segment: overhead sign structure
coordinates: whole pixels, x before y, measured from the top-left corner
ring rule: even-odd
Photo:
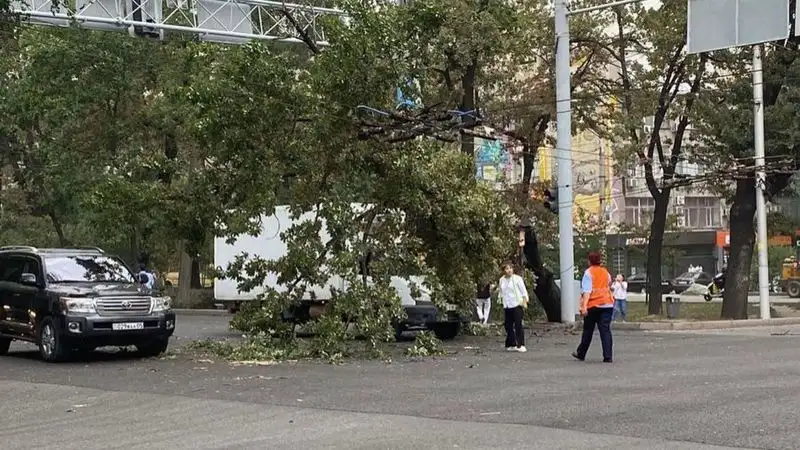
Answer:
[[[737,47],[746,46],[787,39],[790,32],[789,0],[688,0],[687,39],[688,52],[692,54]]]
[[[32,23],[57,26],[69,26],[72,22],[84,28],[128,32],[132,34],[163,38],[165,32],[190,33],[198,35],[201,40],[238,44],[254,39],[293,42],[303,42],[302,33],[319,45],[328,45],[321,17],[345,17],[341,10],[266,0],[76,0],[72,2],[45,0],[13,0],[11,4],[12,12],[20,15],[22,20]]]

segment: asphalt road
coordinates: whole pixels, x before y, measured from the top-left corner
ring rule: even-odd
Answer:
[[[578,338],[558,331],[530,340],[527,354],[502,352],[500,338],[462,338],[448,345],[456,353],[440,359],[350,362],[340,366],[307,362],[245,367],[185,357],[139,360],[126,355],[102,353],[90,360],[58,365],[42,363],[29,346],[16,346],[10,356],[0,358],[0,418],[0,439],[3,448],[50,449],[168,448],[173,449],[355,448],[359,449],[398,448],[664,449],[741,448],[795,449],[800,438],[797,415],[800,410],[800,364],[797,357],[800,328],[742,329],[729,332],[615,333],[616,363],[602,365],[597,344],[584,364],[568,357]],[[225,317],[185,317],[180,317],[176,346],[197,337],[227,337]]]

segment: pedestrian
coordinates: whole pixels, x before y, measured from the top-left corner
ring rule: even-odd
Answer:
[[[614,306],[614,300],[611,289],[612,279],[610,274],[602,264],[602,255],[597,252],[593,252],[588,255],[589,267],[584,273],[581,283],[580,314],[584,317],[583,332],[580,344],[572,356],[580,361],[584,361],[592,340],[595,327],[598,329],[602,345],[603,357],[603,362],[609,363],[613,362],[612,352],[612,337],[610,325],[613,316]]]
[[[478,320],[482,325],[487,325],[490,318],[491,306],[491,285],[488,283],[484,284],[480,284],[477,286],[476,301]]]
[[[521,276],[515,274],[512,264],[507,263],[503,265],[504,274],[499,281],[498,286],[500,301],[504,308],[504,324],[507,335],[505,345],[506,351],[511,351],[526,352],[524,337],[523,322],[524,308],[526,308],[528,303],[528,296],[527,289]]]
[[[628,309],[627,292],[628,283],[624,279],[623,274],[618,274],[612,286],[614,301],[614,307],[613,320],[616,321],[620,316],[623,322],[627,321],[627,313]]]
[[[153,290],[155,287],[155,281],[156,283],[155,275],[147,269],[146,264],[140,262],[139,267],[139,271],[137,275],[138,280],[142,287],[148,290]]]

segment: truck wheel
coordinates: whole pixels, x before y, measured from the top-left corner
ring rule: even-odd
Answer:
[[[458,334],[460,330],[460,322],[445,322],[443,323],[439,323],[434,325],[433,331],[437,338],[441,340],[450,340],[455,338]]]
[[[61,362],[70,358],[70,350],[68,346],[63,343],[61,337],[58,332],[54,319],[51,317],[45,317],[39,325],[38,338],[38,343],[40,354],[43,360],[50,362]]]
[[[796,280],[792,280],[787,284],[787,288],[786,288],[788,296],[792,298],[796,298],[800,297],[800,281]]]
[[[7,338],[0,338],[0,355],[4,355],[8,353],[12,340]]]
[[[140,344],[136,346],[139,355],[143,357],[155,357],[165,353],[168,347],[169,342],[169,338],[160,338]]]
[[[395,341],[401,341],[403,337],[403,332],[405,331],[405,327],[401,324],[397,324],[394,326],[395,336]]]

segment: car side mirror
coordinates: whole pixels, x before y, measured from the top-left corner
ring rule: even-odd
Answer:
[[[37,278],[35,274],[29,273],[23,273],[20,278],[20,283],[26,285],[32,286],[36,286],[37,284]]]

